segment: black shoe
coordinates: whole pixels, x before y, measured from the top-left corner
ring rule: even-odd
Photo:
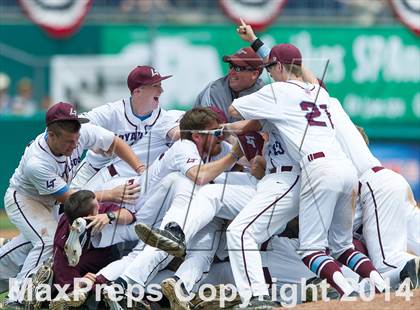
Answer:
[[[271,300],[270,296],[253,296],[250,300],[246,307],[246,309],[262,310],[266,310],[275,308],[280,307],[280,304],[275,302]],[[232,309],[242,309],[239,304],[237,306]]]
[[[185,240],[185,236],[181,228],[178,224],[174,222],[170,222],[165,226],[164,230],[155,228],[152,228],[147,225],[140,223],[135,226],[135,230],[138,236],[142,241],[151,246],[162,250],[172,255],[179,257],[183,257],[186,251]]]
[[[420,287],[420,258],[418,257],[407,262],[403,269],[401,270],[400,275],[400,279],[402,283],[406,278],[410,278],[410,287],[411,289],[415,289]]]

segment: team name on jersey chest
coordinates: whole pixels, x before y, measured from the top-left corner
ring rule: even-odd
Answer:
[[[152,127],[147,125],[145,126],[144,127],[144,131],[140,131],[128,132],[121,134],[115,134],[123,140],[127,142],[135,142],[143,138],[149,132]]]
[[[73,169],[75,167],[81,162],[81,157],[78,157],[74,158],[70,158],[70,160],[68,160],[64,167],[64,170],[61,176],[64,180],[68,181],[70,173]]]

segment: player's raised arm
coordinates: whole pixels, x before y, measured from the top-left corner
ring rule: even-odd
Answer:
[[[140,161],[128,144],[124,142],[121,138],[115,136],[113,142],[107,152],[107,153],[112,154],[116,153],[115,154],[130,165],[137,174],[143,173],[145,169],[145,165]]]
[[[270,48],[265,45],[264,44],[255,34],[253,30],[251,25],[245,23],[243,19],[242,18],[240,19],[241,23],[236,30],[241,39],[245,41],[250,43],[251,48],[262,58],[264,62],[267,62],[269,58]]]
[[[203,185],[208,183],[213,180],[219,175],[227,169],[235,164],[243,154],[240,147],[237,142],[232,148],[230,152],[219,160],[214,161],[202,165],[198,165],[194,166],[188,170],[186,175],[198,185]]]
[[[238,135],[243,134],[250,132],[255,132],[260,131],[262,127],[259,121],[257,120],[243,120],[231,123],[223,124],[224,131]],[[239,114],[236,109],[232,106],[229,106],[231,107],[233,112]]]

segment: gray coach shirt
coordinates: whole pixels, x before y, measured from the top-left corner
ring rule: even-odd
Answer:
[[[255,84],[251,87],[240,92],[239,96],[235,97],[234,92],[230,89],[227,75],[219,79],[209,83],[200,93],[197,98],[194,104],[194,107],[206,107],[215,106],[222,110],[227,117],[230,123],[238,120],[233,118],[228,114],[228,107],[230,106],[234,99],[253,93],[257,91],[264,86],[264,82],[260,79],[257,80]]]

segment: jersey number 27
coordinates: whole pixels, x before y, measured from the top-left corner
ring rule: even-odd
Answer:
[[[308,121],[308,125],[311,126],[319,126],[326,127],[327,125],[324,121],[320,121],[315,119],[321,116],[321,112],[320,109],[324,110],[327,116],[328,116],[329,122],[332,128],[334,128],[334,126],[331,119],[331,115],[327,108],[327,105],[323,104],[319,105],[319,109],[318,107],[315,103],[311,102],[304,101],[299,104],[303,112],[304,111],[309,111],[305,116]]]

